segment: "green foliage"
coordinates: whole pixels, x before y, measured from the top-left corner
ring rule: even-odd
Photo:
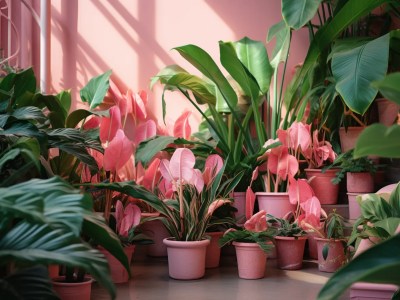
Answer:
[[[352,149],[347,152],[340,154],[330,166],[324,168],[322,171],[337,167],[341,169],[336,173],[336,177],[331,180],[333,184],[338,184],[345,176],[347,172],[355,173],[358,172],[368,172],[372,174],[376,172],[377,168],[373,161],[367,157],[354,158],[353,154],[355,149]]]
[[[289,220],[281,218],[277,218],[273,216],[268,214],[267,216],[269,219],[268,218],[268,223],[269,223],[277,229],[276,236],[293,237],[295,237],[304,236],[306,233],[298,224],[297,222],[292,222]]]
[[[86,270],[115,297],[115,288],[111,281],[108,271],[108,263],[102,254],[97,250],[91,247],[81,238],[81,234],[92,237],[93,241],[110,251],[125,267],[129,271],[129,265],[118,238],[105,223],[103,218],[94,214],[92,210],[92,203],[90,197],[73,188],[69,184],[57,177],[46,180],[35,179],[5,188],[0,188],[1,197],[0,202],[0,264],[14,262],[17,266],[21,263],[30,265],[43,264],[62,264],[73,268],[78,267]]]
[[[87,84],[80,92],[80,95],[83,102],[88,102],[91,109],[95,108],[101,104],[109,88],[109,79],[111,75],[112,71],[110,70],[100,75],[91,79]]]
[[[344,220],[342,216],[336,212],[335,208],[331,213],[329,213],[324,223],[324,232],[326,236],[327,239],[344,239],[345,237],[344,231],[345,227],[344,224]]]
[[[378,89],[382,93],[384,97],[389,99],[398,104],[400,104],[400,85],[398,84],[400,81],[400,72],[395,72],[397,73],[388,74],[383,80],[376,82],[372,82],[372,86]]]
[[[287,0],[282,0],[282,14],[283,18],[290,28],[297,30],[301,28],[313,18],[317,11],[322,0],[299,0],[295,1]]]
[[[267,242],[272,241],[275,234],[275,230],[273,228],[269,228],[265,231],[255,232],[243,229],[241,230],[235,230],[227,232],[219,239],[219,246],[221,247],[233,241],[247,243],[257,243],[262,250],[267,253],[272,249],[272,243]]]

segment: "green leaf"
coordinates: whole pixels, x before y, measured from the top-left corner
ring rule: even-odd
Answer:
[[[110,70],[102,74],[93,78],[88,82],[86,86],[81,89],[80,94],[81,98],[83,102],[88,102],[91,110],[101,104],[109,88],[109,81],[112,71]]]
[[[381,228],[383,229],[391,236],[395,235],[397,229],[400,225],[400,217],[390,217],[374,223],[374,226],[377,228]]]
[[[69,128],[76,128],[76,127],[80,122],[88,117],[93,114],[93,113],[85,109],[77,109],[72,112],[69,115],[66,120],[66,127]]]
[[[49,117],[52,127],[53,128],[64,128],[66,118],[66,114],[64,109],[59,100],[56,96],[51,95],[47,95],[37,94],[34,97],[34,102],[35,106],[40,107],[44,105],[49,109],[50,113],[48,115],[48,119]]]
[[[374,124],[364,129],[357,140],[354,152],[354,157],[357,158],[364,156],[371,155],[377,155],[382,157],[395,158],[400,158],[400,126],[396,125],[390,126],[392,127],[387,127],[381,124]]]
[[[70,90],[64,90],[55,96],[59,99],[59,100],[64,110],[65,114],[65,119],[68,115],[68,113],[71,107],[71,94]]]
[[[170,144],[174,142],[176,138],[175,137],[167,136],[159,136],[152,138],[145,141],[141,142],[137,148],[136,154],[136,158],[137,162],[140,162],[145,166],[149,163],[156,153],[163,150]]]
[[[265,94],[269,90],[271,79],[273,73],[273,69],[269,61],[268,54],[265,47],[263,43],[258,41],[253,40],[247,37],[245,37],[238,41],[233,43],[237,55],[239,59],[243,64],[255,78],[262,93]]]
[[[389,74],[382,80],[377,82],[373,82],[371,85],[380,91],[384,97],[398,104],[400,104],[400,72]]]
[[[322,250],[322,255],[324,260],[326,260],[328,256],[329,252],[329,243],[325,243]]]
[[[340,94],[348,107],[355,112],[363,115],[376,97],[378,90],[371,86],[371,82],[383,79],[387,71],[388,65],[389,49],[390,35],[387,34],[383,36],[366,43],[358,47],[334,52],[332,59],[332,72],[336,82],[336,89]]]
[[[171,77],[180,73],[188,73],[186,70],[177,65],[169,65],[161,70],[157,75],[151,78],[150,90],[151,90],[156,82],[160,81],[160,83],[165,84]]]
[[[377,283],[385,283],[398,285],[400,281],[400,274],[398,271],[400,267],[400,260],[399,256],[400,250],[400,235],[397,235],[392,238],[385,241],[369,249],[353,259],[352,261],[340,269],[332,276],[321,290],[318,296],[317,300],[330,300],[339,299],[339,295],[354,283],[359,281]]]
[[[277,69],[280,63],[286,60],[289,49],[290,44],[291,34],[290,28],[286,25],[284,21],[282,21],[272,26],[268,35],[267,41],[271,41],[274,36],[276,39],[276,41],[274,49],[272,54],[272,58],[270,62],[275,71],[273,72],[277,72]]]
[[[33,106],[27,106],[25,107],[19,108],[13,111],[11,115],[17,119],[20,120],[32,120],[42,122],[44,122],[46,119],[41,109],[38,108]]]
[[[283,18],[288,25],[290,27],[296,30],[302,28],[305,24],[311,20],[316,13],[320,4],[323,0],[298,0],[294,1],[290,0],[282,0],[282,14]]]
[[[0,135],[8,135],[25,136],[29,137],[31,136],[36,137],[43,136],[43,133],[40,132],[37,127],[28,121],[11,121],[13,122],[8,122],[6,126],[3,129],[5,130],[0,130]]]
[[[199,47],[194,45],[188,45],[175,48],[180,54],[182,56],[195,67],[204,75],[212,81],[214,82],[217,88],[220,92],[226,104],[220,103],[217,102],[217,111],[221,112],[225,112],[229,113],[233,110],[230,108],[235,108],[238,100],[235,92],[214,61],[209,54]]]

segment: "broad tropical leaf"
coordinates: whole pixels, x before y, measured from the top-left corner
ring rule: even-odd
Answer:
[[[321,4],[322,0],[298,0],[294,1],[290,0],[282,0],[282,14],[283,18],[290,28],[297,30],[301,28],[308,22],[313,18],[318,9],[320,4]]]
[[[338,299],[340,294],[342,293],[355,282],[388,283],[399,285],[400,279],[400,273],[396,271],[400,268],[400,259],[399,255],[400,251],[400,236],[398,233],[397,235],[369,249],[353,259],[350,263],[346,265],[339,270],[332,276],[321,290],[318,296],[317,300],[329,300]]]
[[[109,88],[109,81],[112,71],[110,70],[102,74],[93,78],[88,82],[86,86],[81,89],[80,94],[81,98],[83,102],[88,102],[91,109],[96,107],[101,104]]]
[[[387,72],[388,65],[389,49],[390,35],[388,34],[383,36],[355,48],[354,47],[340,51],[335,51],[332,57],[332,72],[336,82],[336,88],[348,107],[353,111],[362,115],[364,114],[378,93],[377,89],[371,86],[371,82],[382,80]]]
[[[387,127],[381,124],[374,124],[364,129],[357,141],[354,152],[354,157],[357,158],[364,156],[371,155],[378,155],[382,157],[395,158],[400,158],[400,126],[396,125],[390,126],[392,127]]]
[[[165,149],[169,144],[173,143],[176,139],[175,137],[167,136],[157,136],[153,138],[143,142],[139,144],[139,145],[136,152],[136,158],[137,162],[141,162],[145,167],[149,163],[156,153]]]

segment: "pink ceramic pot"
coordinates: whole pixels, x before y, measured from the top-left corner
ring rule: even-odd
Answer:
[[[237,212],[235,214],[235,219],[239,220],[239,223],[244,223],[245,221],[245,215],[246,197],[246,193],[244,192],[234,192],[232,193],[232,197],[234,200],[233,205],[237,210]]]
[[[308,252],[308,254],[309,258],[317,260],[318,258],[318,251],[316,237],[320,237],[320,234],[319,234],[314,231],[307,231]]]
[[[380,98],[375,100],[377,102],[379,118],[379,123],[381,123],[387,126],[393,125],[394,121],[395,121],[398,114],[399,113],[400,105],[394,102],[388,100],[384,98]]]
[[[289,193],[281,193],[259,192],[255,193],[259,206],[259,210],[265,210],[269,214],[273,215],[275,217],[282,218],[290,212],[296,210],[296,205],[291,204],[289,200]]]
[[[199,241],[176,241],[171,238],[168,238],[163,241],[167,246],[169,275],[171,278],[183,280],[188,280],[202,278],[205,273],[205,269],[206,249],[210,242],[208,239],[206,239]]]
[[[346,152],[354,148],[355,146],[356,141],[364,128],[365,127],[348,127],[346,132],[345,127],[341,127],[339,130],[339,134],[342,152]]]
[[[267,258],[267,254],[259,247],[257,243],[250,243],[232,242],[235,247],[238,266],[238,274],[240,278],[245,279],[259,279],[265,277],[265,271]]]
[[[207,235],[210,236],[210,243],[207,247],[206,256],[206,262],[205,264],[206,268],[215,268],[219,266],[220,260],[221,248],[220,248],[218,243],[219,239],[223,236],[223,232],[208,232]]]
[[[125,268],[111,253],[106,250],[102,248],[98,249],[104,254],[108,262],[110,269],[110,274],[113,282],[116,283],[124,283],[128,282],[129,278],[129,274]],[[127,247],[124,247],[124,251],[128,259],[129,264],[130,264],[135,247],[135,245],[131,245]]]
[[[170,236],[169,232],[167,230],[161,220],[153,220],[151,221],[147,221],[140,225],[142,232],[153,240],[154,244],[148,245],[146,250],[148,255],[154,257],[162,257],[167,256],[167,248],[163,241],[166,238]],[[159,213],[154,214],[146,213],[142,213],[142,217],[155,217],[159,216]]]
[[[347,192],[350,193],[369,193],[374,192],[374,178],[371,173],[367,172],[357,172],[353,173],[350,172],[346,173],[347,181]]]
[[[277,251],[277,263],[279,268],[287,270],[297,270],[302,268],[302,264],[305,246],[305,241],[306,243],[307,237],[305,236],[301,236],[296,238],[292,237],[288,237],[276,236],[275,239],[275,243]]]
[[[277,257],[277,253],[276,248],[273,242],[272,241],[268,241],[267,244],[271,245],[272,248],[271,248],[270,252],[267,252],[267,255],[268,259],[276,259]]]
[[[347,193],[348,197],[349,209],[349,219],[354,220],[358,218],[361,214],[361,208],[359,204],[356,199],[357,199],[357,196],[361,194],[357,193]]]
[[[61,300],[90,300],[91,296],[91,291],[92,279],[87,277],[84,282],[70,283],[65,282],[65,276],[60,276],[53,279],[53,288]]]
[[[333,169],[327,170],[326,172],[322,173],[321,169],[305,169],[306,175],[310,185],[314,191],[315,195],[320,201],[321,205],[330,204],[336,204],[338,199],[339,189],[339,185],[334,185],[331,181],[336,175],[337,170]]]
[[[315,238],[317,242],[318,252],[318,265],[319,271],[326,272],[334,272],[338,269],[344,264],[346,260],[343,242],[344,241],[331,239]],[[327,244],[329,248],[328,252],[328,256],[324,260],[323,255],[323,249]]]
[[[398,290],[398,286],[390,284],[384,284],[368,283],[360,282],[352,285],[350,291],[350,300],[388,300],[392,299],[393,294]]]

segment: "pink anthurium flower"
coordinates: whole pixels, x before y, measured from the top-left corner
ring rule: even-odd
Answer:
[[[288,153],[288,148],[284,146],[278,146],[280,147],[273,148],[268,158],[268,168],[271,173],[279,176],[282,180],[286,180],[288,176],[293,178],[298,171],[298,163],[296,157]]]
[[[92,116],[89,120],[84,123],[83,127],[85,130],[94,129],[98,128],[100,125],[100,121],[101,123],[100,117],[94,116]]]
[[[297,180],[293,178],[289,178],[289,186],[288,190],[290,203],[295,205],[303,203],[308,200],[314,196],[314,192],[311,187],[305,179],[299,179]]]
[[[253,213],[255,201],[255,197],[256,198],[254,193],[250,186],[249,186],[246,191],[246,199],[245,216],[248,221],[251,217]]]
[[[146,189],[150,190],[154,190],[155,186],[159,181],[161,176],[159,169],[160,163],[160,159],[158,158],[153,159],[153,160],[145,171],[143,179],[143,185]]]
[[[117,105],[122,101],[124,101],[124,97],[122,96],[121,92],[114,82],[114,81],[110,79],[109,82],[109,89],[108,91],[110,94],[116,105],[117,103]]]
[[[215,154],[208,156],[206,160],[203,175],[204,183],[207,185],[211,183],[217,174],[219,173],[223,166],[223,160],[219,155]]]
[[[132,113],[137,119],[142,120],[146,120],[147,118],[147,111],[146,111],[144,99],[147,99],[147,96],[145,92],[141,92],[140,94],[134,93],[128,93],[127,96],[129,102],[130,100],[132,108]]]
[[[156,135],[157,128],[156,127],[156,123],[152,120],[150,119],[143,123],[142,123],[136,127],[134,137],[134,141],[135,145],[137,145],[141,142]]]
[[[129,160],[133,153],[133,149],[132,144],[121,129],[118,129],[116,134],[114,138],[110,143],[104,152],[104,157],[103,166],[106,171],[116,171],[123,167],[128,160]]]
[[[133,204],[129,203],[124,210],[122,202],[118,200],[116,204],[115,219],[116,217],[116,226],[117,234],[118,234],[123,237],[127,237],[130,229],[135,226],[136,226],[140,223],[141,213],[140,208],[137,206]]]
[[[189,123],[189,118],[191,114],[191,112],[190,111],[186,111],[182,113],[182,114],[176,121],[174,125],[173,135],[178,138],[183,138],[189,140],[191,135],[191,127]]]
[[[244,227],[246,230],[254,232],[260,232],[264,231],[268,229],[268,226],[266,220],[266,211],[262,210],[260,211],[252,216],[252,217],[245,222]]]
[[[104,117],[101,119],[100,128],[100,139],[102,143],[105,143],[111,141],[115,136],[117,132],[121,127],[121,115],[120,110],[118,106],[112,106],[109,111],[110,117]]]
[[[310,134],[311,127],[309,124],[305,124],[300,122],[294,122],[288,130],[289,134],[290,145],[289,145],[292,149],[296,150],[300,147],[303,152],[306,152],[310,147],[312,143],[311,138],[311,132]]]
[[[213,214],[216,209],[224,205],[225,204],[230,203],[232,202],[228,199],[218,199],[214,201],[209,205],[207,214],[210,216]]]

